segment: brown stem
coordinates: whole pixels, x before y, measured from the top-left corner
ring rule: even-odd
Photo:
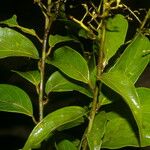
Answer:
[[[99,79],[101,76],[103,72],[104,67],[103,63],[104,59],[104,47],[105,31],[105,27],[103,21],[102,24],[102,34],[100,40],[100,44],[99,55],[98,59],[97,72],[97,83],[93,92],[94,93],[93,98],[92,106],[89,116],[89,123],[88,125],[86,134],[85,135],[83,141],[84,140],[82,147],[83,147],[83,150],[86,150],[87,148],[87,137],[85,137],[86,136],[90,133],[94,122],[94,120],[97,110],[98,103],[99,93],[101,87],[101,83],[99,83]]]
[[[100,47],[98,60],[97,73],[97,79],[99,80],[101,76],[101,75],[103,72],[105,66],[104,65],[104,56],[105,58],[104,53],[104,46],[105,32],[105,25],[103,20],[101,24],[102,24],[102,30],[101,28],[102,32],[100,39]]]
[[[43,39],[42,55],[39,70],[40,68],[40,77],[41,75],[39,90],[39,119],[40,121],[43,119],[43,115],[44,99],[44,84],[45,68],[45,64],[47,53],[47,45],[48,37],[52,22],[53,22],[53,18],[51,16],[47,15],[45,15],[45,27]],[[51,10],[49,8],[51,7],[49,6],[48,5],[47,14],[51,14],[50,13]]]
[[[90,132],[92,128],[95,116],[97,109],[97,104],[98,96],[98,92],[99,90],[97,85],[94,90],[94,92],[92,106],[89,117],[89,122],[87,130],[84,136],[83,143],[83,147],[82,145],[83,149],[84,150],[88,149],[87,148],[87,144],[88,146],[87,141],[87,136]]]

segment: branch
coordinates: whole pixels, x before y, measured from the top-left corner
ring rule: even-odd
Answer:
[[[144,27],[148,19],[150,19],[150,9],[149,9],[142,23],[141,24],[140,30],[142,30]]]
[[[49,3],[46,14],[44,9],[43,11],[43,7],[41,7],[41,9],[45,17],[45,26],[43,40],[42,52],[42,56],[41,58],[39,67],[41,79],[40,78],[39,93],[39,120],[40,122],[43,118],[43,114],[44,100],[44,94],[45,90],[44,92],[45,87],[44,83],[45,77],[45,63],[47,55],[47,45],[49,33],[53,20],[54,22],[54,17],[53,19],[52,15],[48,15],[51,14],[51,9],[50,9],[51,7]],[[41,3],[40,4],[39,2],[40,6],[42,6]]]

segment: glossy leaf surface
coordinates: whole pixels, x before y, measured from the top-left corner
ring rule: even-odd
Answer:
[[[40,82],[40,75],[39,71],[32,71],[24,72],[16,71],[12,71],[16,73],[27,80],[33,84],[33,85],[38,86]]]
[[[31,133],[23,149],[24,150],[30,150],[35,147],[36,147],[44,140],[48,137],[50,133],[59,127],[73,121],[77,120],[83,116],[85,115],[85,111],[82,107],[74,106],[69,106],[57,110],[51,113],[45,117],[42,121],[38,123]]]
[[[119,14],[118,14],[113,17],[115,18],[109,18],[106,23],[106,32],[104,44],[104,48],[106,57],[105,63],[107,64],[109,60],[117,51],[122,44],[124,44],[125,39],[128,27],[128,23],[124,16],[123,16]]]
[[[77,149],[73,143],[68,140],[64,140],[60,142],[59,142],[56,147],[57,150],[77,150]]]
[[[0,84],[0,111],[11,112],[20,113],[25,114],[31,116],[33,115],[32,105],[29,97],[23,90],[15,86],[11,85],[4,84]]]
[[[149,146],[150,144],[150,88],[138,88],[137,90],[141,103],[142,112],[142,116],[143,132],[144,137],[142,143],[143,148],[145,146]]]
[[[88,68],[87,63],[83,57],[77,52],[71,48],[67,46],[63,46],[65,47],[58,48],[54,53],[54,56],[48,60],[48,64],[49,63],[55,66],[60,69],[60,70],[71,78],[75,79],[76,80],[81,81],[85,83],[88,83],[89,81],[89,72]]]
[[[104,148],[117,149],[122,147],[129,146],[139,147],[139,144],[137,135],[138,133],[137,128],[134,121],[133,120],[132,116],[129,113],[128,109],[123,105],[119,103],[119,105],[118,106],[114,105],[110,105],[109,108],[106,108],[107,112],[107,116],[108,122],[106,129],[105,135],[103,141],[102,147]],[[150,89],[142,88],[138,88],[137,91],[140,99],[142,111],[142,127],[143,137],[144,137],[141,142],[141,146],[143,147],[148,146],[150,145],[150,119],[149,115],[150,111]]]
[[[10,27],[16,27],[24,32],[34,36],[36,36],[36,34],[34,30],[32,29],[27,28],[20,26],[17,22],[17,16],[15,15],[14,14],[11,18],[4,21],[1,21],[0,23],[2,23],[8,25]]]
[[[139,33],[133,40],[129,46],[127,47],[122,55],[112,69],[113,70],[120,70],[125,74],[135,83],[141,74],[143,72],[149,61],[149,55],[147,55],[148,52],[150,48],[150,42],[148,38],[143,35]]]
[[[10,57],[15,56],[19,56],[30,57],[36,59],[38,59],[39,55],[38,57],[38,52],[36,48],[32,42],[27,38],[18,32],[12,29],[6,28],[1,28],[0,26],[0,58]]]
[[[83,86],[77,84],[70,81],[68,81],[70,80],[66,78],[59,72],[54,72],[50,77],[47,82],[46,85],[46,92],[47,94],[51,92],[60,92],[73,91],[75,90],[80,92],[90,97],[92,97],[92,92],[85,87],[81,87]]]
[[[101,81],[113,90],[122,96],[125,102],[129,107],[130,108],[139,129],[140,138],[142,137],[141,128],[142,128],[141,119],[141,108],[139,98],[133,83],[129,80],[127,76],[122,73],[118,71],[112,72],[114,71],[109,71],[111,72],[105,73],[103,74],[101,80]]]
[[[58,128],[57,127],[57,131],[61,131],[75,127],[82,124],[83,122],[84,124],[84,118],[82,117],[80,118],[75,120],[71,122],[67,123],[64,125],[63,125]]]
[[[53,47],[57,44],[63,42],[72,41],[76,41],[77,42],[77,40],[75,40],[75,39],[68,36],[54,35],[50,35],[49,38],[49,43],[51,47]]]
[[[105,129],[107,121],[106,115],[105,112],[101,112],[97,114],[94,120],[94,122],[90,133],[87,135],[88,139],[88,144],[90,148],[90,150],[100,150],[101,148],[102,143],[102,139],[105,133]]]

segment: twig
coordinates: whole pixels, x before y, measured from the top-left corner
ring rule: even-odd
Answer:
[[[34,116],[32,116],[32,119],[35,124],[39,123],[37,122]]]
[[[141,24],[140,30],[142,30],[144,27],[148,19],[150,19],[150,9],[149,9],[142,23]]]
[[[44,86],[45,68],[45,63],[47,55],[47,45],[48,37],[52,22],[53,22],[53,17],[48,15],[51,13],[51,9],[50,9],[51,7],[49,3],[46,14],[45,12],[42,13],[45,14],[45,27],[43,39],[42,55],[40,62],[40,66],[39,67],[41,79],[40,78],[39,93],[39,119],[40,121],[43,119],[43,115],[44,99],[44,91],[45,87],[44,89],[45,84]],[[43,11],[44,11],[42,8],[40,9]]]
[[[129,7],[124,4],[121,4],[133,15],[140,24],[143,23],[141,21],[137,16]]]

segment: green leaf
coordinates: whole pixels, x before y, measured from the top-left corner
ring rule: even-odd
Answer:
[[[128,27],[128,23],[124,16],[123,16],[119,14],[118,14],[113,17],[115,18],[109,18],[106,23],[106,31],[104,44],[105,56],[105,60],[106,58],[105,63],[107,64],[109,60],[117,51],[122,44],[124,44],[125,39]]]
[[[33,115],[32,104],[28,95],[21,89],[15,86],[11,85],[4,84],[0,84],[0,111],[11,112],[26,114],[26,115],[31,116]]]
[[[12,17],[6,20],[0,22],[0,23],[5,24],[11,27],[18,26],[17,20],[17,16],[15,15],[12,16]]]
[[[66,78],[59,72],[57,71],[53,73],[50,77],[46,83],[46,88],[45,90],[47,94],[51,92],[60,92],[73,91],[75,90],[80,92],[90,97],[92,97],[92,92],[85,87],[81,87],[83,86],[77,84],[70,81],[68,81],[70,80]]]
[[[73,38],[68,36],[54,35],[50,35],[49,38],[49,43],[51,47],[53,47],[57,44],[63,42],[73,41],[78,42],[78,41]]]
[[[2,23],[8,25],[10,27],[15,27],[21,30],[25,33],[27,33],[34,36],[37,36],[35,31],[32,29],[27,28],[20,26],[17,22],[17,16],[15,15],[14,14],[11,18],[4,21],[1,21],[0,23]]]
[[[125,102],[129,107],[130,108],[136,122],[139,129],[140,139],[141,141],[142,136],[142,132],[141,115],[141,108],[139,98],[133,83],[129,80],[127,76],[122,73],[118,71],[112,72],[114,71],[111,71],[107,73],[102,74],[101,81],[113,90],[122,96]]]
[[[71,78],[75,79],[76,80],[81,81],[85,83],[89,83],[89,72],[88,68],[87,63],[83,57],[77,52],[71,48],[67,46],[63,46],[65,47],[58,48],[54,53],[54,56],[48,60],[48,64],[49,63],[55,66],[60,69],[60,70]]]
[[[78,32],[79,37],[81,37],[87,39],[95,40],[96,38],[96,37],[93,33],[92,35],[92,31],[91,33],[88,31],[82,28],[80,28],[80,30]]]
[[[100,106],[105,105],[112,103],[112,100],[111,100],[107,97],[101,92],[100,91],[99,98],[98,97],[99,104]]]
[[[150,115],[149,117],[150,111],[150,88],[137,88],[137,91],[141,102],[142,114],[142,119],[143,129],[143,133],[144,137],[142,142],[141,142],[143,147],[148,146],[150,145]]]
[[[69,106],[57,110],[51,113],[45,117],[42,121],[38,123],[34,129],[32,131],[24,147],[23,146],[23,150],[30,150],[38,145],[45,139],[49,136],[50,133],[61,126],[73,121],[77,120],[83,116],[85,115],[85,111],[82,107],[74,106]]]
[[[147,55],[148,52],[150,48],[150,42],[148,38],[143,35],[139,33],[133,40],[129,46],[127,47],[122,55],[112,69],[113,71],[118,70],[120,70],[125,74],[135,83],[141,74],[143,72],[149,61],[149,55]]]
[[[105,133],[105,128],[107,121],[106,115],[105,112],[101,112],[97,114],[94,120],[94,122],[90,133],[87,135],[88,141],[89,146],[90,150],[100,150],[101,148],[102,143],[102,139]]]
[[[107,125],[105,130],[105,134],[103,139],[102,148],[114,149],[118,149],[127,146],[134,146],[138,147],[139,145],[138,134],[137,127],[129,110],[123,103],[118,102],[117,104],[112,104],[110,105],[106,108],[105,109],[107,113],[106,116],[108,120]]]
[[[73,143],[68,140],[63,140],[57,144],[56,149],[59,150],[77,150],[77,149]]]
[[[37,87],[39,85],[40,81],[40,75],[39,71],[32,71],[24,72],[16,71],[12,71],[14,72],[21,76],[22,77],[30,82]]]
[[[133,121],[132,117],[129,113],[126,107],[125,107],[119,103],[119,105],[110,105],[109,108],[105,109],[107,112],[107,117],[108,121],[105,134],[103,141],[102,148],[115,149],[121,148],[122,147],[131,146],[138,147],[140,146],[138,141],[136,127]],[[150,116],[149,118],[150,110],[150,89],[142,88],[138,88],[137,91],[140,99],[142,111],[142,122],[143,126],[142,127],[143,137],[144,137],[141,142],[141,146],[144,147],[149,146],[150,144]]]
[[[38,59],[39,58],[37,49],[36,48],[30,40],[18,32],[12,29],[6,28],[1,28],[0,26],[0,58],[3,58],[13,56],[19,56],[30,57],[36,59]]]
[[[79,37],[86,38],[84,39],[89,39],[89,35],[87,30],[86,32],[86,30],[81,28],[78,33]]]
[[[61,126],[62,127],[57,128],[58,131],[62,131],[68,129],[81,125],[83,122],[84,124],[84,118],[82,117],[74,121],[67,123],[66,124]]]

